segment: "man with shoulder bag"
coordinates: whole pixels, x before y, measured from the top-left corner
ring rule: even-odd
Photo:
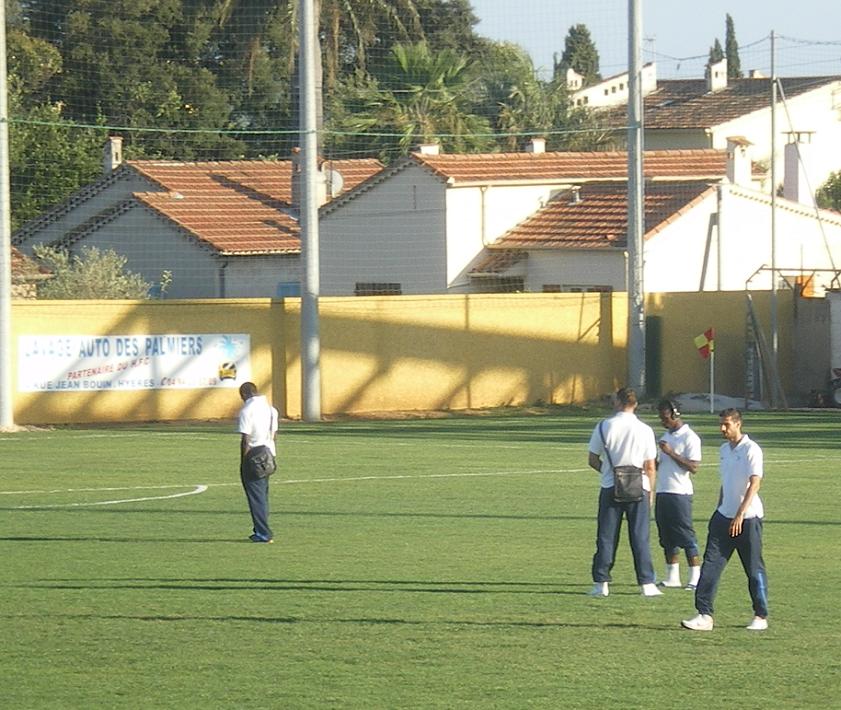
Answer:
[[[614,415],[602,421],[595,427],[589,442],[589,466],[600,473],[600,491],[598,509],[596,551],[593,558],[592,571],[594,586],[588,595],[607,598],[623,517],[628,519],[629,535],[637,581],[644,596],[650,597],[662,595],[655,583],[655,575],[650,551],[649,520],[655,481],[657,448],[653,429],[638,419],[635,413],[638,404],[636,392],[630,388],[620,388],[614,395]]]
[[[268,522],[269,514],[269,477],[276,469],[276,454],[275,437],[278,427],[278,410],[270,405],[266,397],[258,394],[257,386],[251,382],[244,382],[239,389],[240,396],[244,403],[238,418],[238,430],[241,435],[240,454],[240,477],[246,495],[253,524],[253,531],[249,539],[256,543],[273,543],[273,534]]]

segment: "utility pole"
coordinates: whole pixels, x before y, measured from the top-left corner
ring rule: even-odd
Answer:
[[[642,161],[643,155],[641,64],[641,41],[642,35],[641,0],[629,0],[628,24],[629,30],[628,62],[629,66],[628,135],[628,207],[627,240],[628,261],[627,268],[628,322],[627,353],[628,385],[636,389],[640,397],[645,396],[645,365],[646,361],[645,344],[645,314],[643,269],[644,198]]]
[[[770,118],[771,138],[771,161],[770,165],[771,185],[771,216],[770,223],[771,233],[770,237],[771,275],[771,298],[770,309],[771,331],[771,354],[773,371],[777,372],[778,358],[778,315],[776,245],[776,147],[777,138],[776,115],[778,87],[777,83],[775,53],[775,33],[772,29],[770,37],[771,63],[771,114]],[[775,390],[771,387],[771,400],[774,407],[780,403],[775,402]]]
[[[13,426],[12,387],[11,366],[12,362],[11,323],[11,247],[10,243],[11,231],[10,208],[8,116],[6,42],[5,3],[0,1],[0,428],[9,428]]]
[[[319,305],[320,286],[317,175],[318,171],[315,62],[315,41],[316,23],[313,0],[303,0],[300,4],[300,87],[302,159],[300,219],[303,271],[301,302],[301,414],[304,421],[317,421],[321,419],[320,338]]]

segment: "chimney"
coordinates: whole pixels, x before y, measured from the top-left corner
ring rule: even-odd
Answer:
[[[293,147],[291,153],[292,153],[291,162],[291,203],[293,207],[300,208],[301,204],[301,175],[302,167],[301,163],[302,159],[301,151],[301,147]]]
[[[546,140],[542,137],[532,137],[527,143],[524,151],[537,154],[540,153],[545,153]]]
[[[785,145],[784,160],[784,175],[783,198],[802,204],[811,205],[814,200],[809,187],[808,176],[812,149],[811,138],[814,131],[789,131],[788,136],[789,142]]]
[[[106,175],[112,172],[123,162],[122,151],[122,137],[116,136],[109,136],[104,146],[103,153],[103,171]]]
[[[750,155],[750,147],[752,143],[742,136],[727,137],[727,153],[726,176],[728,181],[732,184],[750,187],[752,180],[752,163]]]
[[[718,62],[707,65],[705,76],[706,80],[706,87],[708,92],[714,92],[719,91],[727,87],[727,60],[724,58]]]
[[[437,143],[424,143],[418,145],[418,152],[423,155],[438,155],[440,152],[440,145]]]
[[[643,96],[646,96],[657,89],[657,76],[656,63],[652,62],[644,65],[641,74],[641,89]]]
[[[569,91],[575,91],[581,89],[583,86],[583,76],[575,71],[571,66],[566,71],[566,86]]]

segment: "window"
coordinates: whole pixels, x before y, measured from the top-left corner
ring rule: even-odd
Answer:
[[[402,288],[400,283],[386,282],[356,282],[354,293],[357,296],[395,295],[402,295]]]
[[[561,291],[566,292],[572,292],[581,293],[585,292],[592,293],[612,293],[613,289],[611,286],[603,285],[575,285],[565,284],[561,287]]]
[[[488,292],[501,293],[515,293],[524,291],[524,277],[499,277],[492,280],[491,286]]]
[[[290,282],[279,282],[276,289],[276,297],[280,298],[289,297],[299,297],[301,294],[301,286],[299,281],[292,281]]]

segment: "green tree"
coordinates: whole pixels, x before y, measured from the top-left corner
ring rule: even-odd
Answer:
[[[499,147],[506,151],[520,150],[525,138],[537,135],[546,138],[548,150],[598,150],[613,146],[610,134],[596,128],[597,116],[585,108],[573,109],[570,104],[565,75],[559,73],[551,82],[542,81],[538,76],[531,58],[520,46],[509,43],[491,43],[483,52],[476,79],[485,89],[479,106],[486,107],[482,114],[488,117],[499,136]]]
[[[490,124],[487,119],[472,112],[475,101],[475,91],[472,86],[473,66],[467,58],[450,48],[433,52],[425,42],[408,45],[396,45],[391,49],[390,61],[377,70],[376,76],[360,74],[342,88],[332,114],[332,125],[337,135],[352,134],[344,139],[339,139],[334,148],[374,147],[382,160],[389,161],[397,154],[407,154],[417,143],[438,142],[449,152],[465,152],[486,149],[492,145]]]
[[[61,102],[50,103],[47,99],[49,82],[63,69],[60,52],[48,42],[28,35],[25,23],[19,14],[14,14],[7,35],[8,79],[8,96],[10,116],[9,140],[11,226],[15,229],[95,179],[101,169],[100,157],[106,131],[98,129],[79,128],[65,119]]]
[[[741,78],[743,74],[742,73],[738,47],[738,43],[736,39],[733,19],[730,14],[726,14],[726,24],[725,53],[727,60],[727,69],[728,79]]]
[[[720,61],[725,58],[725,54],[720,42],[716,37],[713,47],[710,48],[709,53],[708,64],[714,64]]]
[[[72,255],[66,251],[43,245],[39,245],[33,248],[34,256],[52,272],[52,277],[38,286],[38,298],[45,299],[148,299],[152,285],[144,280],[140,275],[125,270],[127,259],[112,250],[101,251],[95,247],[83,246],[79,255]],[[166,274],[162,274],[162,284],[166,279]]]
[[[414,0],[424,38],[433,50],[449,48],[470,56],[478,54],[487,41],[476,34],[475,29],[480,20],[475,14],[469,0]]]
[[[64,200],[85,185],[94,181],[100,174],[102,149],[107,133],[105,129],[79,127],[62,116],[61,104],[44,104],[22,111],[17,111],[9,129],[10,196],[12,229],[17,229],[24,223]],[[10,98],[10,106],[16,102]]]
[[[229,97],[217,84],[215,73],[200,64],[196,27],[188,27],[192,16],[184,13],[185,3],[179,0],[32,0],[26,6],[32,34],[60,49],[63,69],[50,81],[50,98],[53,103],[62,102],[64,117],[83,123],[93,124],[101,117],[107,124],[147,130],[126,135],[127,154],[160,155],[190,159],[205,157],[234,157],[242,153],[243,147],[231,138],[210,131],[229,128],[231,108]],[[157,132],[161,127],[182,130],[178,137]]]
[[[584,85],[587,86],[598,83],[601,79],[599,64],[599,55],[589,30],[585,24],[578,24],[570,27],[566,36],[564,49],[560,63],[556,64],[554,73],[557,80],[559,74],[565,74],[567,68],[571,68],[583,77]]]
[[[841,170],[830,174],[828,178],[816,192],[816,199],[819,207],[827,209],[832,209],[841,212]]]

